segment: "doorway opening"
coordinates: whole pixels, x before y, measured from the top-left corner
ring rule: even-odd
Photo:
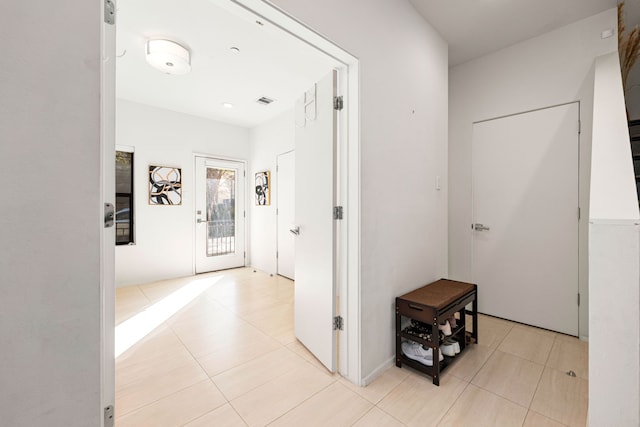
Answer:
[[[261,2],[243,1],[239,2],[224,2],[222,9],[273,33],[286,34],[290,45],[303,45],[325,55],[324,61],[341,71],[339,83],[345,99],[343,122],[338,136],[341,142],[336,155],[339,179],[336,185],[336,198],[346,213],[344,220],[337,225],[336,253],[339,258],[334,276],[340,301],[336,310],[344,316],[346,328],[340,336],[339,372],[357,384],[360,377],[358,346],[359,340],[358,320],[359,314],[359,181],[357,59],[272,6]],[[158,74],[148,79],[139,71],[140,56],[134,56],[135,49],[117,46],[118,70],[132,78],[129,84],[118,81],[117,113],[149,121],[127,124],[119,118],[117,143],[136,146],[138,163],[187,168],[185,152],[176,153],[174,149],[188,142],[193,144],[185,149],[192,160],[194,154],[203,154],[239,159],[247,159],[247,181],[252,182],[252,175],[259,166],[255,159],[235,143],[243,135],[230,127],[247,127],[237,105],[231,102],[221,103],[215,114],[229,114],[230,120],[223,126],[206,124],[220,134],[220,138],[215,141],[197,134],[207,119],[223,123],[221,116],[207,117],[190,109],[194,107],[183,95],[192,89],[201,95],[200,99],[212,111],[210,96],[206,96],[206,87],[197,84],[180,88],[174,76]],[[183,170],[184,184],[194,184],[191,190],[183,189],[184,200],[182,204],[175,207],[161,209],[138,200],[136,223],[139,227],[136,244],[127,247],[128,253],[116,254],[118,270],[138,264],[134,252],[151,256],[142,243],[150,235],[150,247],[163,240],[184,243],[185,228],[157,230],[160,224],[184,224],[183,217],[188,216],[189,228],[198,227],[197,208],[189,213],[189,206],[196,206],[195,170]],[[167,37],[174,32],[171,28],[177,15],[160,11],[154,5],[154,14],[145,13],[129,4],[120,10],[118,36],[124,34],[139,42],[149,38]],[[147,19],[151,15],[166,19],[167,26],[162,33],[126,31],[135,18]],[[192,261],[195,244],[191,244],[192,251],[182,251],[173,259],[174,265],[162,260],[154,260],[155,264],[141,266],[159,274],[175,271],[175,266],[191,256]],[[192,74],[197,74],[196,58],[215,60],[220,58],[206,57],[206,50],[216,46],[219,40],[210,37],[211,46],[193,44],[190,48],[195,51]],[[190,13],[187,27],[203,20],[209,26],[206,15],[194,14],[193,4],[186,10],[182,4],[180,13]],[[243,62],[242,57],[235,56],[242,49],[235,45],[226,47],[225,60]],[[137,170],[138,195],[144,194],[148,181],[144,171]],[[178,107],[166,105],[164,94],[172,94],[178,101]],[[173,121],[181,121],[180,132],[172,131],[165,126]],[[155,89],[145,92],[143,83],[155,83],[151,80],[162,82]],[[241,237],[233,235],[230,252],[238,252],[237,245]],[[131,275],[130,283],[144,281],[140,272]],[[154,230],[145,236],[144,222],[152,223]],[[253,194],[248,191],[243,198],[250,206]],[[284,97],[271,97],[261,95],[258,99],[268,98],[283,101]],[[310,85],[304,82],[305,90],[294,89],[300,96]],[[185,38],[177,41],[186,46],[190,42]],[[151,142],[144,148],[140,146],[143,139]],[[234,90],[241,93],[245,86],[236,86]],[[171,118],[177,112],[181,114],[180,119]],[[247,111],[258,111],[253,104]],[[252,220],[250,209],[246,209],[248,218]],[[202,221],[209,222],[209,218],[200,217]],[[121,141],[123,135],[131,141]],[[223,145],[228,151],[219,151]],[[209,5],[221,2],[205,2]],[[256,103],[260,109],[266,106]],[[298,57],[297,62],[306,63]],[[208,79],[216,77],[214,72]]]

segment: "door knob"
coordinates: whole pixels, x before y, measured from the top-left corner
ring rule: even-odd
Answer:
[[[290,232],[296,235],[299,235],[300,233],[300,229],[297,225],[295,228],[291,229],[290,228]]]
[[[474,225],[473,223],[473,229],[476,231],[489,231],[490,229],[489,227],[485,226],[484,225],[479,223],[475,223]]]
[[[200,218],[198,218],[197,221],[198,224],[203,223],[207,223],[207,221]]]

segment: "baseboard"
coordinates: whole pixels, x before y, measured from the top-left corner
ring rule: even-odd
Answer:
[[[385,371],[395,363],[395,356],[393,356],[384,362],[376,368],[373,372],[362,379],[360,386],[365,387],[370,384]]]

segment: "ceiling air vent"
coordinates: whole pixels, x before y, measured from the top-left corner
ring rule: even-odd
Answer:
[[[255,101],[259,104],[264,105],[268,105],[275,101],[274,100],[266,97],[262,97],[258,99]]]

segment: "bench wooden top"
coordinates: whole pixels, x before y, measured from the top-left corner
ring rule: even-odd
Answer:
[[[445,279],[440,280],[424,286],[399,297],[400,299],[440,309],[444,308],[458,299],[466,295],[475,290],[475,285],[469,283],[456,281]]]

